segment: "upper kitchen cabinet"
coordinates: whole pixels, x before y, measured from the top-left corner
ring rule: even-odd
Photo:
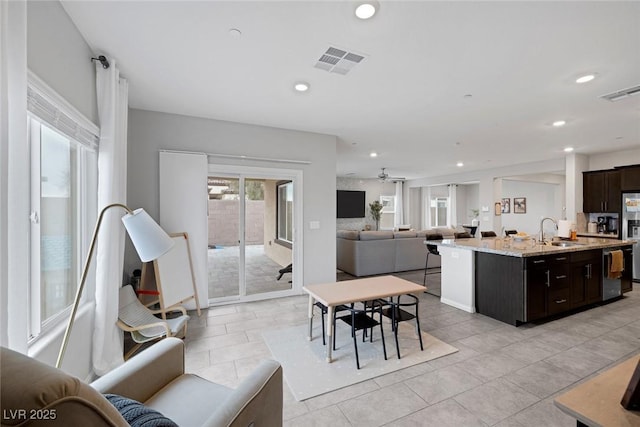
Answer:
[[[628,191],[632,192],[636,192],[640,191],[640,165],[632,165],[634,166],[623,167],[619,169],[621,174],[621,190],[624,192]]]
[[[606,170],[604,171],[595,171],[583,172],[583,211],[589,213],[619,213],[621,209],[621,172],[618,170]]]

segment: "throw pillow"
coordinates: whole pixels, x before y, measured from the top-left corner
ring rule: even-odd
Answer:
[[[104,394],[105,398],[117,409],[130,426],[135,427],[179,427],[176,423],[167,418],[157,411],[144,405],[138,401],[114,394]]]

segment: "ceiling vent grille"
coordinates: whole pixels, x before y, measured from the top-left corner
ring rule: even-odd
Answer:
[[[640,85],[625,89],[601,96],[604,99],[613,102],[618,101],[631,96],[636,95],[640,92]]]
[[[314,67],[330,72],[345,75],[355,67],[359,63],[366,58],[365,56],[334,47],[329,47],[320,57]]]

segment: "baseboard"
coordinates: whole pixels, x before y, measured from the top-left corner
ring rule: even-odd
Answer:
[[[441,297],[440,302],[452,306],[459,309],[470,313],[474,313],[476,312],[475,307],[469,306],[464,305],[454,301]]]

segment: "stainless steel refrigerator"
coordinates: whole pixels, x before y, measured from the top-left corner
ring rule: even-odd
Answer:
[[[632,274],[634,281],[640,280],[640,193],[622,193],[622,232],[621,239],[630,240],[636,241],[633,247],[633,267]]]

